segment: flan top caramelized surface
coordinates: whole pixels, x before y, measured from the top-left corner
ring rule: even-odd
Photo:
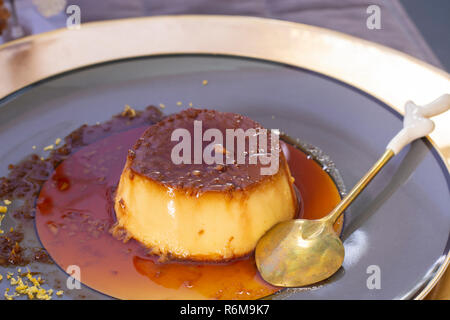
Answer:
[[[261,175],[261,169],[264,165],[259,161],[255,164],[249,164],[249,152],[244,153],[245,163],[239,164],[226,164],[226,157],[237,159],[238,148],[234,148],[233,155],[226,148],[226,129],[262,129],[261,125],[252,119],[238,114],[221,112],[213,110],[204,110],[191,108],[169,116],[158,123],[150,127],[136,143],[130,151],[128,157],[130,168],[134,173],[147,177],[164,185],[179,189],[198,192],[243,190],[271,177],[267,175]],[[191,137],[191,154],[193,159],[194,151],[194,120],[202,121],[202,132],[212,128],[220,130],[223,135],[223,148],[215,148],[211,153],[219,152],[223,157],[223,164],[207,164],[202,160],[202,164],[189,163],[191,164],[175,164],[171,158],[171,152],[173,148],[180,141],[171,141],[171,134],[176,129],[183,128],[189,130]],[[267,150],[271,147],[270,130],[267,132]],[[212,142],[210,141],[202,141],[202,150]],[[248,137],[245,137],[246,141],[245,151],[248,151]],[[280,161],[284,161],[283,154],[280,150]]]

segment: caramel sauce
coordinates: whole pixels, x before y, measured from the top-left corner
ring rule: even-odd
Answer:
[[[71,265],[79,265],[81,272],[81,281],[89,287],[112,297],[123,299],[255,299],[267,296],[281,290],[264,282],[258,273],[253,256],[225,263],[215,264],[170,261],[166,262],[159,262],[157,257],[151,256],[134,239],[124,243],[114,238],[109,231],[115,222],[112,198],[127,156],[127,151],[142,134],[147,127],[140,127],[115,134],[84,147],[70,156],[58,166],[42,188],[37,203],[35,221],[38,234],[43,245],[55,262],[65,270]],[[315,160],[309,158],[306,154],[289,144],[281,143],[301,198],[301,210],[299,214],[304,218],[315,219],[325,215],[340,201],[340,195],[333,181]]]

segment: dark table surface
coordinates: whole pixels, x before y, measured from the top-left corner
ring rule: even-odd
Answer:
[[[426,41],[440,61],[445,70],[448,72],[450,71],[450,38],[449,34],[450,28],[450,0],[430,0],[426,1],[422,0],[401,0],[402,4],[409,16],[415,24]]]

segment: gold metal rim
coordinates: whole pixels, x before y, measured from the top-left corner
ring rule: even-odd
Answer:
[[[399,51],[334,31],[313,26],[290,22],[253,17],[206,15],[182,15],[135,18],[87,23],[77,30],[61,29],[16,40],[0,46],[0,68],[2,75],[0,86],[0,99],[39,81],[61,73],[99,63],[143,56],[170,54],[219,54],[259,59],[291,65],[307,69],[332,77],[370,94],[403,115],[402,107],[409,98],[419,104],[426,103],[445,93],[450,92],[450,77],[447,73]],[[450,171],[450,113],[435,117],[436,129],[428,138]],[[449,253],[435,276],[414,299],[423,299],[441,278],[450,262]]]

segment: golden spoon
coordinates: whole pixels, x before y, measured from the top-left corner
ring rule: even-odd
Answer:
[[[316,220],[297,219],[279,223],[270,229],[257,243],[255,254],[256,263],[262,278],[271,284],[284,287],[296,287],[308,285],[324,280],[334,274],[341,266],[344,260],[345,252],[344,247],[339,237],[333,229],[333,225],[344,211],[393,156],[397,154],[405,146],[414,140],[428,135],[434,128],[434,122],[427,118],[443,113],[450,108],[450,94],[445,94],[436,100],[424,106],[418,106],[410,101],[405,104],[405,115],[403,123],[403,128],[389,143],[383,155],[332,211],[326,217]]]

